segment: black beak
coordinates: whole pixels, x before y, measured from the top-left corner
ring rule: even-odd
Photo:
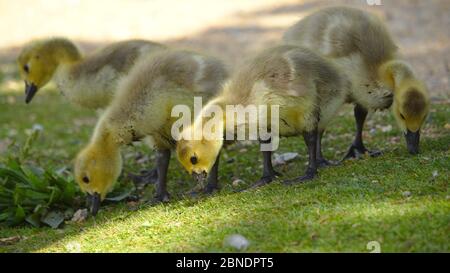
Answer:
[[[25,83],[25,101],[27,104],[31,101],[38,90],[37,86],[32,83],[31,84],[27,83]]]
[[[193,179],[198,183],[204,184],[202,183],[205,181],[207,177],[207,173],[204,171],[203,171],[200,173],[193,172],[192,175]]]
[[[419,152],[420,132],[420,130],[416,131],[417,132],[412,132],[409,130],[406,131],[405,136],[407,147],[407,148],[410,154],[415,155],[417,155]]]
[[[88,194],[87,199],[88,204],[90,211],[93,216],[97,216],[96,215],[100,207],[101,199],[100,194],[96,193],[92,194],[94,195]]]

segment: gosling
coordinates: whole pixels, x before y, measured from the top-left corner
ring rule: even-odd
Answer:
[[[286,43],[308,47],[329,58],[333,59],[338,65],[340,70],[348,74],[354,86],[353,91],[350,95],[348,102],[355,104],[354,115],[356,122],[356,134],[353,142],[344,158],[358,157],[362,154],[380,155],[380,151],[368,151],[363,142],[362,135],[365,120],[369,112],[386,109],[392,106],[392,111],[399,128],[403,131],[409,153],[414,155],[419,153],[420,130],[424,123],[428,114],[430,105],[429,95],[426,87],[423,82],[416,77],[408,64],[400,59],[397,47],[383,22],[374,15],[358,9],[347,7],[332,7],[323,9],[304,18],[288,29],[283,38]]]
[[[345,101],[351,87],[351,81],[333,63],[306,48],[288,45],[283,45],[266,50],[247,62],[238,70],[225,86],[219,96],[212,100],[202,109],[202,113],[197,117],[194,123],[183,131],[183,135],[190,136],[197,134],[204,129],[201,125],[209,121],[207,113],[218,107],[224,110],[227,105],[265,105],[272,110],[272,106],[279,106],[279,125],[272,123],[271,119],[267,121],[268,129],[278,127],[279,135],[285,137],[302,135],[307,146],[309,159],[309,163],[305,174],[294,179],[285,181],[289,184],[306,181],[314,178],[317,173],[318,160],[324,160],[321,152],[318,132],[323,130]],[[177,151],[178,159],[188,172],[198,177],[204,177],[216,168],[215,162],[223,145],[223,138],[219,137],[213,139],[211,137],[198,140],[182,139],[177,144]],[[263,173],[261,179],[255,182],[253,187],[258,187],[271,182],[279,175],[273,168],[271,160],[271,151],[262,151],[263,157]],[[229,129],[244,126],[250,127],[250,122],[244,123],[227,124],[228,120],[226,114],[218,118],[218,128],[223,130],[224,134],[232,134]]]
[[[222,62],[215,58],[192,52],[179,50],[162,50],[140,61],[121,82],[118,89],[117,95],[99,120],[89,144],[78,154],[75,164],[75,178],[82,191],[87,193],[91,203],[91,212],[95,215],[99,208],[100,203],[113,188],[121,172],[122,166],[122,160],[120,150],[122,146],[147,137],[151,137],[157,153],[156,164],[157,176],[155,202],[169,201],[169,194],[166,187],[167,173],[171,151],[175,146],[176,142],[171,133],[171,127],[178,118],[170,116],[172,108],[177,105],[186,105],[192,109],[194,96],[200,96],[205,99],[217,93],[221,84],[227,76],[227,72]]]
[[[120,78],[128,73],[137,60],[151,53],[166,48],[163,45],[149,41],[141,40],[131,40],[114,43],[101,49],[90,55],[83,57],[77,46],[69,40],[64,38],[52,38],[33,41],[24,46],[17,60],[21,77],[25,82],[25,103],[30,103],[36,93],[52,79],[56,81],[59,91],[73,103],[88,108],[94,109],[105,108],[111,102]]]

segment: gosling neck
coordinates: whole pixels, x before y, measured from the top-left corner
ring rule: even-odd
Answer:
[[[379,73],[381,80],[390,87],[394,91],[404,82],[408,80],[415,80],[414,74],[412,70],[408,64],[400,60],[395,59],[386,62],[380,66]]]
[[[212,100],[202,108],[200,112],[196,118],[189,132],[194,139],[203,138],[205,137],[205,133],[209,134],[210,132],[213,133],[215,137],[219,137],[219,132],[225,132],[225,121],[224,123],[225,113],[224,115],[225,108],[222,102],[222,98],[221,97]]]
[[[103,116],[98,123],[94,133],[91,140],[91,145],[93,145],[100,148],[107,154],[115,154],[119,152],[120,150],[121,145],[114,136],[107,124],[105,119]]]
[[[74,43],[66,39],[57,38],[59,39],[55,39],[48,41],[47,46],[49,51],[53,52],[55,58],[59,64],[72,64],[78,62],[83,59],[81,53]]]

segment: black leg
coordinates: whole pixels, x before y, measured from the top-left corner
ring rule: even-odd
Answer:
[[[156,193],[154,199],[155,202],[165,202],[169,201],[169,194],[167,191],[167,173],[170,160],[170,155],[171,153],[169,149],[165,149],[167,150],[161,150],[157,152],[157,168],[156,166],[158,176],[156,186]]]
[[[356,133],[355,138],[353,144],[356,148],[358,150],[363,153],[367,151],[363,143],[362,134],[366,117],[367,117],[368,111],[364,108],[357,104],[354,109],[354,115],[356,123]]]
[[[354,108],[354,115],[356,123],[356,132],[354,140],[343,160],[351,158],[359,158],[363,155],[367,153],[371,156],[375,157],[381,155],[381,152],[377,151],[368,151],[364,145],[362,137],[362,133],[366,116],[367,118],[368,111],[360,105],[356,104]]]
[[[313,179],[317,174],[317,161],[316,159],[318,134],[317,129],[316,129],[311,132],[306,132],[303,134],[304,140],[308,148],[309,162],[305,175],[299,177],[291,180],[285,181],[286,184],[290,184],[299,183],[309,180]]]
[[[254,188],[263,186],[270,183],[277,177],[282,176],[280,173],[275,171],[272,164],[272,151],[262,151],[263,161],[263,172],[262,177],[251,186],[251,188]],[[262,143],[268,143],[271,141],[269,140],[267,141],[259,141]]]
[[[336,166],[337,164],[337,163],[326,160],[323,156],[322,151],[322,147],[321,143],[323,135],[325,130],[319,130],[318,135],[316,148],[317,148],[316,154],[317,164],[319,168],[332,166]]]
[[[203,192],[207,194],[211,194],[218,190],[219,190],[218,183],[218,176],[219,160],[220,156],[217,156],[216,160],[208,176],[207,180],[207,184],[203,190]]]
[[[140,186],[144,186],[150,184],[156,183],[158,175],[157,172],[157,168],[153,168],[153,169],[146,171],[148,170],[143,171],[142,170],[140,174],[131,174],[133,173],[128,174],[128,178],[132,180],[134,184],[138,187]]]

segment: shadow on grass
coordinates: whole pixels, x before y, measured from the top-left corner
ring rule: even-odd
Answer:
[[[85,251],[232,251],[222,246],[223,237],[233,233],[241,233],[255,244],[248,251],[365,251],[365,245],[368,241],[377,240],[384,242],[388,251],[445,251],[449,241],[441,241],[448,217],[449,207],[444,206],[448,175],[445,171],[446,162],[438,162],[426,168],[426,174],[417,169],[418,160],[397,152],[379,159],[355,161],[336,168],[324,170],[318,179],[312,182],[291,187],[281,186],[278,182],[264,188],[241,193],[233,193],[228,190],[207,198],[193,199],[177,199],[167,204],[152,207],[144,206],[136,211],[131,211],[123,204],[106,208],[96,217],[81,225],[71,224],[62,230],[25,228],[9,229],[2,236],[13,236],[19,234],[30,238],[14,245],[4,247],[3,251],[15,252],[41,251],[47,248],[64,251],[67,244],[73,241],[81,243]],[[450,140],[446,137],[428,141],[424,148],[425,156],[433,156],[434,148],[445,151],[439,144]],[[430,172],[437,168],[440,173],[440,181],[430,182]],[[413,199],[402,197],[401,191],[412,191]],[[432,224],[426,225],[432,217]],[[288,176],[297,171],[292,170]],[[374,178],[380,182],[374,183]],[[144,223],[149,222],[148,228]]]

